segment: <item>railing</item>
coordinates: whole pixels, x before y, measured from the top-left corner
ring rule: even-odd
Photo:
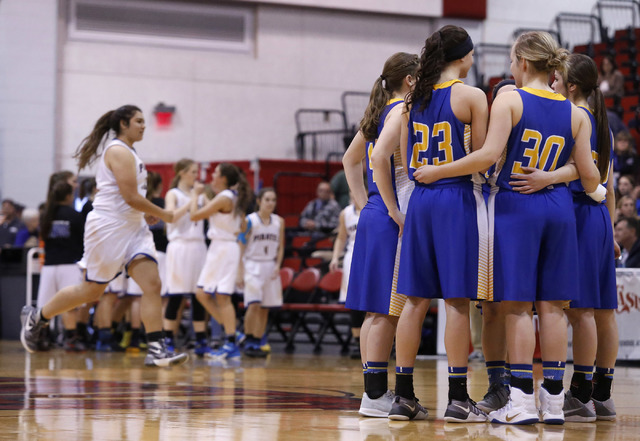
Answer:
[[[571,51],[575,45],[582,44],[595,44],[601,41],[601,22],[599,17],[595,15],[587,14],[569,13],[561,12],[554,18],[560,44]]]
[[[640,1],[636,0],[601,0],[596,3],[594,10],[597,14],[600,20],[603,40],[613,38],[613,32],[617,29],[623,29],[628,27],[637,28],[640,24]]]

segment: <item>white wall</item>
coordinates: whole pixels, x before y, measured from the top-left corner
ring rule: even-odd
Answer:
[[[241,2],[264,4],[270,4],[311,7],[316,8],[374,12],[390,14],[406,14],[406,11],[410,11],[410,15],[416,16],[435,17],[441,16],[443,9],[442,0],[333,0],[235,0]]]
[[[52,0],[1,0],[0,5],[0,196],[33,206],[44,200],[48,178],[54,167],[53,161],[55,140],[56,61],[57,11],[56,2]]]
[[[432,30],[431,21],[423,18],[387,17],[383,15],[259,5],[258,10],[255,54],[246,54],[74,41],[65,44],[62,72],[62,114],[58,121],[62,139],[57,153],[64,168],[74,167],[70,155],[101,114],[124,103],[135,103],[143,109],[150,124],[139,149],[146,162],[172,162],[186,155],[198,160],[269,158],[294,158],[294,111],[302,107],[339,108],[341,93],[346,90],[369,90],[387,57],[398,51],[419,51],[425,38]],[[157,130],[151,110],[159,101],[176,106],[175,122],[170,130]]]

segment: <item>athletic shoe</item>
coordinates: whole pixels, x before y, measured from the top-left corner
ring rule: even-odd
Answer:
[[[144,364],[148,366],[167,367],[181,364],[187,361],[189,357],[186,353],[175,354],[170,354],[167,350],[165,342],[162,340],[148,343],[148,349]]]
[[[122,348],[125,349],[130,346],[131,342],[132,334],[132,330],[128,330],[123,333],[119,343]],[[117,337],[116,340],[117,342]]]
[[[244,348],[243,347],[244,354],[250,357],[255,358],[264,358],[268,356],[267,352],[263,351],[259,345],[259,341],[254,342],[246,342]]]
[[[96,344],[95,350],[98,352],[111,352],[113,351],[113,347],[111,343],[109,342],[98,340]]]
[[[86,351],[86,347],[82,341],[76,336],[64,339],[63,345],[63,349],[67,352],[82,352]]]
[[[493,423],[504,424],[534,424],[539,422],[539,417],[537,412],[534,394],[525,394],[520,388],[511,387],[509,399],[506,405],[499,409],[489,413],[488,420]]]
[[[218,350],[207,353],[204,355],[208,358],[219,359],[228,359],[232,358],[241,357],[241,353],[239,347],[235,343],[227,342]]]
[[[236,331],[235,334],[235,339],[236,343],[238,346],[242,346],[244,343],[246,339],[246,335],[243,333],[239,331]]]
[[[475,350],[469,355],[468,360],[471,361],[484,362],[485,360],[483,352],[478,350]]]
[[[29,305],[23,307],[21,314],[21,320],[22,326],[20,334],[20,339],[23,346],[28,352],[32,353],[38,351],[38,344],[41,330],[49,323],[41,319],[41,310]]]
[[[168,337],[164,337],[166,338],[164,339],[167,352],[170,354],[175,354],[175,347],[173,338]]]
[[[366,392],[363,395],[360,408],[358,413],[362,416],[378,418],[387,418],[393,402],[394,394],[392,391],[388,390],[386,393],[376,399],[371,399]]]
[[[266,343],[260,346],[260,350],[266,354],[266,355],[270,354],[272,350],[270,344],[268,343]]]
[[[485,395],[482,400],[477,403],[476,406],[487,414],[491,412],[499,409],[506,405],[509,399],[509,387],[499,382],[490,385],[488,391]]]
[[[211,352],[211,348],[210,348],[206,339],[202,339],[197,341],[194,349],[194,353],[199,357],[202,357]]]
[[[586,403],[581,402],[580,400],[572,395],[571,391],[568,391],[565,395],[563,409],[565,422],[592,422],[596,421],[596,416],[594,403],[590,400]]]
[[[555,395],[551,394],[543,387],[541,387],[539,393],[540,408],[539,409],[540,420],[546,424],[564,424],[564,414],[563,409],[564,401],[564,390],[559,394]]]
[[[388,418],[392,420],[398,420],[402,421],[411,420],[422,420],[427,418],[429,412],[424,407],[420,405],[417,398],[409,399],[396,395],[394,399],[389,413]]]
[[[487,422],[487,415],[477,407],[475,402],[469,398],[464,401],[450,399],[444,417],[445,422],[458,423],[464,423]]]
[[[616,419],[616,411],[614,403],[612,397],[604,401],[600,401],[592,399],[594,406],[597,420],[612,421]]]

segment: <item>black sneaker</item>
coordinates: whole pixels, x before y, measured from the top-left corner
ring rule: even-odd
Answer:
[[[428,412],[424,407],[420,405],[417,398],[409,399],[396,395],[392,404],[391,410],[389,412],[388,418],[392,420],[398,420],[402,421],[411,420],[422,420],[427,418]]]
[[[488,391],[483,398],[483,399],[476,404],[478,408],[488,414],[505,406],[509,399],[509,387],[499,382],[490,385]]]
[[[487,415],[477,407],[475,402],[468,397],[465,401],[453,400],[453,399],[449,401],[444,417],[444,422],[465,423],[485,422],[487,419]]]
[[[72,337],[64,339],[63,345],[63,349],[67,352],[83,352],[87,349],[83,342],[75,335]]]
[[[160,341],[148,343],[148,351],[144,363],[147,366],[167,367],[181,364],[187,361],[189,357],[187,353],[170,354],[167,350],[164,340],[160,340]]]
[[[32,353],[38,351],[41,330],[49,323],[41,319],[40,309],[27,305],[23,307],[21,314],[21,320],[22,326],[20,334],[20,339],[23,346],[28,352]]]

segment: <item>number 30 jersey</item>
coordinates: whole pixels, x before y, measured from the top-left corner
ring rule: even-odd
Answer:
[[[567,162],[571,155],[574,144],[571,120],[572,107],[570,102],[560,94],[548,91],[524,87],[515,91],[520,94],[523,104],[522,118],[512,130],[507,144],[506,157],[497,177],[497,185],[502,188],[512,190],[509,182],[513,173],[523,173],[522,167],[531,167],[546,171],[553,171],[562,166]]]
[[[407,159],[410,179],[414,180],[413,174],[421,165],[442,165],[450,163],[467,155],[470,151],[470,140],[471,126],[458,120],[451,107],[451,92],[453,84],[462,82],[459,80],[453,80],[435,85],[430,103],[421,111],[422,101],[417,101],[413,104],[410,114],[408,129]],[[469,174],[465,176],[442,179],[437,183],[450,183],[468,181],[472,178]]]

